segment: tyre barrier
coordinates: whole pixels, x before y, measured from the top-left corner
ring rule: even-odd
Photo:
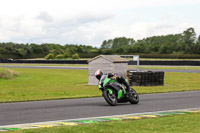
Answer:
[[[129,84],[132,86],[160,86],[164,85],[164,72],[162,71],[150,71],[144,72],[146,71],[139,72],[133,71],[129,71],[127,72]]]
[[[168,65],[172,66],[170,65],[174,66],[172,65],[177,66],[200,66],[200,61],[186,60],[165,60],[167,61],[163,60],[165,61],[161,60],[141,60],[140,63],[140,65]],[[128,65],[137,65],[137,62],[135,61],[130,61],[129,60]]]
[[[44,63],[48,64],[46,63],[53,64],[88,64],[88,60],[31,60],[15,59],[17,60],[13,59],[0,59],[0,63]],[[183,60],[168,61],[164,61],[156,60],[158,61],[145,60],[141,60],[140,63],[140,65],[167,65],[174,66],[172,65],[181,66],[200,66],[200,61]],[[130,61],[129,60],[128,65],[137,65],[137,61]]]

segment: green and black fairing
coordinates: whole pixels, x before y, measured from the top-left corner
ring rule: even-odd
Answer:
[[[120,100],[122,100],[125,96],[126,93],[125,88],[123,85],[117,82],[116,77],[108,78],[108,75],[102,75],[102,76],[99,82],[99,89],[103,91],[104,90],[108,90],[111,95],[113,94],[113,91],[115,91],[117,95],[117,99]]]
[[[119,81],[116,76],[109,77],[108,75],[102,75],[102,76],[99,82],[99,88],[102,92],[102,95],[107,103],[112,106],[116,106],[118,102],[119,103],[123,103],[130,102],[132,104],[138,104],[139,100],[139,97],[136,91],[132,88],[127,87],[123,82]],[[125,89],[129,89],[127,93]],[[126,86],[127,88],[124,87]]]

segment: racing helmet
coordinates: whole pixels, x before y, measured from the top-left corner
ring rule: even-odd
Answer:
[[[96,78],[99,80],[100,80],[100,79],[103,74],[104,73],[100,70],[97,70],[95,73]]]

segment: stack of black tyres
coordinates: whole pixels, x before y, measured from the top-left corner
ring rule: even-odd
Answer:
[[[162,71],[154,71],[140,72],[132,71],[128,71],[128,77],[129,83],[132,87],[132,85],[135,86],[159,86],[164,85],[164,72]]]

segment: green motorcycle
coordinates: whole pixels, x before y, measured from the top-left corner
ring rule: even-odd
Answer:
[[[102,96],[103,96],[107,103],[113,106],[115,106],[118,104],[116,103],[121,103],[130,102],[132,104],[137,104],[139,101],[139,97],[136,91],[132,88],[131,88],[127,94],[125,87],[126,86],[124,86],[118,82],[113,78],[108,78],[108,75],[102,75],[102,76],[99,82],[99,88],[102,92]]]

